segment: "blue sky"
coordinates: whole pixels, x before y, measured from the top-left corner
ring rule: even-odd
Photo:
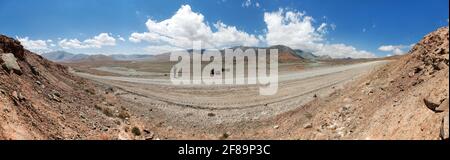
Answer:
[[[227,45],[252,45],[265,46],[279,43],[289,45],[294,48],[309,50],[317,54],[329,54],[336,57],[351,56],[365,56],[369,55],[384,56],[390,54],[400,54],[407,51],[410,45],[415,43],[426,34],[443,26],[448,26],[449,0],[286,0],[226,0],[183,0],[161,1],[135,0],[0,0],[0,33],[20,39],[28,49],[38,52],[44,52],[54,50],[65,50],[77,53],[130,54],[155,54],[165,50],[189,46],[180,41],[203,40],[208,41],[215,46],[228,47]],[[190,15],[203,17],[202,21],[193,21],[192,25],[199,25],[196,29],[185,25],[192,22],[182,22]],[[160,29],[159,26],[184,26],[188,28],[176,29]],[[183,33],[195,33],[199,36],[187,36]],[[172,18],[177,15],[178,10],[180,19]],[[145,25],[149,20],[154,23]],[[287,15],[294,15],[293,19]],[[279,25],[278,18],[282,19]],[[167,23],[161,22],[168,19]],[[135,37],[132,41],[133,32]]]

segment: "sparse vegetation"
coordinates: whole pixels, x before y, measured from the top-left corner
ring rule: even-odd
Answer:
[[[223,133],[219,139],[221,140],[225,140],[226,139],[230,136],[229,133]]]
[[[131,131],[135,136],[140,136],[141,134],[141,132],[139,128],[137,127],[133,127]]]
[[[114,117],[113,111],[109,108],[105,107],[102,109],[102,111],[106,116],[110,117]]]
[[[125,110],[123,110],[123,109],[119,111],[118,118],[123,119],[125,119],[130,118],[130,114]]]

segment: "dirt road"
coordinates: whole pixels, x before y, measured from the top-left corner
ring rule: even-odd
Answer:
[[[149,128],[166,132],[165,137],[172,138],[187,138],[187,134],[191,137],[195,134],[200,135],[219,134],[232,129],[225,126],[236,126],[233,124],[255,121],[266,120],[270,118],[300,107],[305,104],[318,97],[330,95],[335,89],[340,88],[346,83],[371,70],[387,63],[387,61],[375,61],[366,63],[329,67],[324,67],[306,70],[301,72],[293,73],[282,73],[279,77],[279,88],[277,94],[270,96],[265,96],[259,95],[259,86],[253,85],[225,86],[182,86],[172,85],[168,79],[157,79],[126,77],[100,76],[85,73],[74,73],[80,76],[96,81],[102,84],[118,88],[117,95],[131,103],[130,108],[142,118],[148,121]]]

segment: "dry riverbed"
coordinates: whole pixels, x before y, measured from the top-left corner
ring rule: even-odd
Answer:
[[[119,71],[103,67],[101,71],[110,71],[121,76],[103,76],[86,73],[73,72],[79,76],[93,80],[102,85],[115,88],[115,94],[128,103],[126,107],[138,118],[142,120],[142,127],[154,132],[156,137],[163,139],[256,139],[263,138],[278,139],[278,137],[272,137],[268,134],[261,135],[256,132],[257,128],[265,127],[275,131],[280,127],[268,122],[287,112],[300,109],[306,104],[319,97],[326,97],[358,77],[370,71],[387,63],[387,61],[373,61],[363,63],[326,67],[317,67],[299,71],[281,72],[279,76],[279,88],[277,94],[270,96],[259,95],[259,86],[255,85],[223,86],[180,86],[172,85],[169,79],[157,74],[142,72],[133,72],[133,74],[143,74],[145,78],[126,76],[125,69],[121,67]],[[305,110],[305,117],[309,116],[309,111]],[[285,134],[290,134],[287,130]]]

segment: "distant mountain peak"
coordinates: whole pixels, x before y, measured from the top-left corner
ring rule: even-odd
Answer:
[[[42,56],[52,61],[57,62],[71,62],[92,61],[137,61],[150,59],[153,55],[146,55],[142,54],[130,55],[121,54],[107,55],[98,54],[94,55],[80,54],[76,54],[65,51],[52,51],[54,52],[50,52],[42,54]]]

